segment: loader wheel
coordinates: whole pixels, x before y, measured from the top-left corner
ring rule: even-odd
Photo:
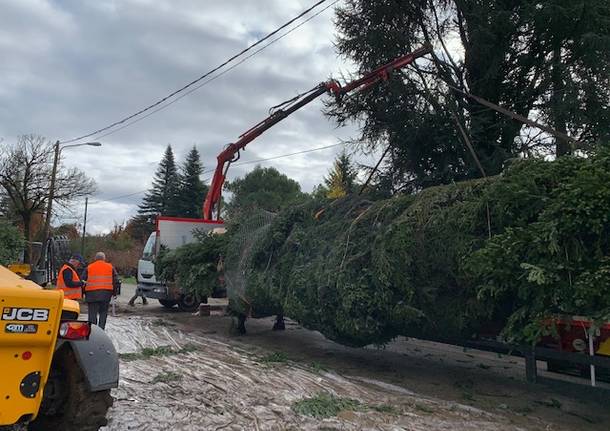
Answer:
[[[171,300],[159,299],[159,302],[163,307],[171,309],[172,308],[176,305],[176,301]]]
[[[107,424],[106,414],[113,401],[109,390],[94,392],[88,391],[84,375],[78,364],[71,348],[64,348],[57,352],[53,361],[51,373],[45,389],[42,405],[38,417],[27,427],[31,431],[56,430],[69,431],[97,431],[101,427]]]
[[[27,431],[27,424],[14,424],[16,425],[0,426],[0,431]]]
[[[193,293],[182,294],[178,302],[178,308],[183,312],[193,312],[197,311],[201,302],[199,296]]]
[[[0,426],[0,431],[27,431],[27,424],[17,424],[13,425],[5,426]]]

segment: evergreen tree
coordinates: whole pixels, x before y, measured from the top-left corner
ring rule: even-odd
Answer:
[[[179,198],[178,202],[179,214],[182,217],[197,218],[202,218],[202,212],[203,202],[209,188],[202,182],[201,177],[203,169],[198,151],[194,146],[187,156],[182,168],[180,179],[180,184],[178,196]]]
[[[301,192],[299,183],[289,178],[274,168],[263,168],[257,165],[255,169],[243,177],[230,182],[225,182],[225,188],[233,194],[231,201],[227,205],[227,210],[230,217],[242,211],[247,211],[252,208],[259,208],[271,212],[275,212],[301,201],[307,196]]]
[[[179,212],[178,205],[179,178],[171,145],[168,146],[154,176],[152,188],[147,192],[139,206],[138,215],[146,218],[149,223],[152,223],[157,215],[170,216],[177,216]]]
[[[344,149],[335,160],[333,168],[324,180],[325,187],[327,191],[326,196],[331,199],[335,199],[346,196],[354,191],[356,185],[357,171],[353,165],[349,156]]]
[[[435,47],[435,53],[410,68],[395,72],[390,80],[335,105],[329,112],[342,122],[355,117],[363,121],[362,146],[368,151],[391,145],[383,176],[393,180],[390,190],[412,189],[480,176],[481,172],[467,148],[462,126],[488,176],[499,173],[507,158],[550,152],[548,135],[529,132],[522,124],[483,106],[465,96],[454,88],[474,94],[526,117],[541,121],[578,139],[593,143],[610,139],[610,2],[606,0],[551,0],[542,2],[531,0],[377,0],[347,0],[345,6],[338,9],[336,21],[339,33],[338,48],[341,54],[355,61],[363,73],[419,47],[426,41]],[[559,156],[567,152],[564,144],[557,142],[552,147]]]
[[[535,39],[541,50],[549,56],[548,66],[544,69],[541,79],[546,82],[545,91],[541,96],[540,105],[543,119],[558,131],[578,138],[582,141],[603,142],[610,140],[610,2],[606,0],[548,0],[544,2],[532,2],[533,13],[531,13]],[[571,152],[567,142],[555,139],[556,155],[560,156]]]

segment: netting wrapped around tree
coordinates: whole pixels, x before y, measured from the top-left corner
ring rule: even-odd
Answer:
[[[252,311],[250,304],[253,301],[264,305],[265,314],[272,314],[279,309],[279,305],[265,302],[264,298],[249,298],[246,294],[246,285],[249,273],[252,269],[250,265],[253,247],[265,236],[276,214],[260,209],[252,209],[245,213],[234,216],[236,221],[230,227],[231,232],[224,263],[224,274],[227,291],[232,311],[239,314],[251,315]]]
[[[314,201],[283,211],[275,217],[256,213],[242,220],[229,251],[236,254],[227,261],[229,289],[236,310],[255,316],[282,313],[340,343],[358,346],[374,343],[381,344],[399,335],[438,338],[468,338],[487,333],[502,333],[507,338],[533,341],[548,329],[544,322],[555,313],[576,314],[601,319],[610,318],[610,156],[604,152],[591,158],[563,158],[554,162],[535,160],[516,162],[500,176],[427,189],[415,195],[407,195],[374,202],[355,196],[333,201]]]

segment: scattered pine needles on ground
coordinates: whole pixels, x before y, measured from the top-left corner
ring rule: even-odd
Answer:
[[[191,352],[198,350],[198,346],[188,344],[180,348],[176,348],[172,346],[161,346],[152,348],[148,347],[144,348],[138,352],[119,353],[119,358],[125,361],[132,361],[152,358],[153,357],[174,355],[186,353]]]
[[[359,401],[348,398],[342,398],[326,393],[321,393],[314,396],[300,400],[294,403],[292,407],[297,414],[319,418],[328,418],[336,416],[342,411],[357,411],[362,407]]]

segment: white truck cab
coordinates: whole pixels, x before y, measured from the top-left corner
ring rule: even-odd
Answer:
[[[164,306],[170,308],[176,305],[183,311],[194,311],[198,308],[201,301],[196,295],[173,288],[156,279],[154,261],[161,247],[172,250],[186,244],[194,242],[198,233],[215,232],[224,231],[223,222],[212,222],[196,219],[169,217],[158,217],[156,231],[150,234],[138,263],[137,280],[138,288],[145,297],[156,299]]]
[[[156,253],[156,249],[157,231],[151,233],[144,247],[142,256],[138,262],[138,268],[137,277],[138,283],[157,284],[155,276],[155,269],[153,259]]]

